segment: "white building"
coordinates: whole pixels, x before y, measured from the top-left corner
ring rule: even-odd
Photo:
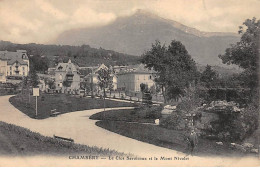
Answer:
[[[16,52],[4,51],[0,51],[0,82],[8,82],[6,81],[10,78],[21,78],[28,75],[29,73],[29,59],[27,55],[26,50],[17,50]]]
[[[140,92],[140,84],[145,84],[149,88],[155,85],[154,78],[155,72],[151,70],[144,68],[144,65],[140,64],[140,65],[134,67],[123,71],[118,73],[117,76],[118,77],[117,82],[117,88],[120,89],[124,90],[131,93]]]

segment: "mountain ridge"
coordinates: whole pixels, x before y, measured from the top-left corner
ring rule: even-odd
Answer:
[[[93,47],[97,48],[101,47],[107,49],[116,51],[127,54],[140,56],[146,51],[150,49],[152,44],[157,40],[164,44],[168,45],[173,40],[177,40],[182,42],[196,62],[204,65],[208,64],[213,65],[219,65],[223,66],[221,59],[218,58],[218,55],[224,53],[226,48],[240,40],[239,36],[232,33],[217,33],[203,32],[193,28],[184,25],[176,21],[165,19],[161,17],[143,10],[140,10],[130,16],[120,17],[106,26],[102,26],[93,28],[84,28],[73,30],[69,30],[62,33],[58,36],[54,42],[55,44],[70,45],[78,45],[87,44]]]
[[[197,29],[183,24],[174,20],[164,18],[154,14],[146,10],[140,9],[139,9],[133,14],[137,16],[140,15],[144,15],[155,18],[156,19],[165,20],[163,21],[172,23],[173,26],[183,31],[200,37],[203,36],[207,37],[216,36],[238,36],[238,34],[231,32],[213,32],[201,31]]]

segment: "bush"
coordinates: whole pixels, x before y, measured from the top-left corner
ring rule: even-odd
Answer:
[[[146,118],[155,119],[159,119],[161,116],[161,112],[163,108],[162,106],[142,106],[140,107],[135,109],[135,114],[137,114],[142,117]]]
[[[179,130],[184,130],[187,125],[187,121],[185,121],[181,115],[176,113],[177,114],[172,114],[168,116],[165,118],[160,119],[160,126],[168,129]]]
[[[258,120],[259,118],[259,109],[251,105],[249,105],[246,109],[241,112],[237,118],[233,120],[229,126],[226,128],[230,128],[230,136],[231,140],[242,140],[247,137],[249,136],[258,128],[259,124]]]
[[[231,112],[227,111],[217,112],[215,113],[219,116],[219,120],[217,120],[213,122],[211,122],[212,129],[208,129],[209,134],[212,134],[216,136],[221,140],[226,141],[236,142],[237,141],[241,141],[252,134],[258,127],[259,111],[260,110],[251,104],[247,108],[243,109],[239,112]]]

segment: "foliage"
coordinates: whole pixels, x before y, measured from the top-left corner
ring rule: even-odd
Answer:
[[[186,126],[187,123],[183,117],[183,116],[178,113],[174,114],[169,115],[167,118],[160,119],[160,126],[168,129],[179,130],[184,130]]]
[[[159,119],[161,116],[161,112],[163,108],[162,106],[145,106],[147,105],[136,108],[135,109],[133,112],[141,117],[153,119]]]
[[[80,82],[80,88],[84,90],[85,90],[86,93],[89,93],[91,90],[91,83],[90,83],[86,81],[82,81],[84,82]]]
[[[47,85],[48,85],[50,89],[55,89],[55,81],[52,79],[47,78],[45,79],[44,80]]]
[[[160,41],[156,41],[155,44],[152,44],[152,48],[148,51],[142,56],[141,62],[146,65],[147,68],[155,70],[157,73],[155,80],[156,82],[161,88],[164,96],[165,102],[173,99],[177,99],[183,95],[184,95],[184,91],[185,87],[188,87],[190,83],[196,79],[198,75],[197,69],[194,61],[188,53],[185,47],[181,42],[173,40],[169,46],[161,45]]]
[[[139,58],[136,56],[120,53],[110,50],[92,48],[88,45],[75,46],[65,45],[47,45],[31,43],[32,44],[15,44],[5,41],[0,41],[0,50],[15,51],[21,49],[26,50],[29,55],[37,56],[45,56],[42,60],[48,59],[48,66],[53,67],[59,62],[66,61],[70,58],[73,63],[77,63],[80,66],[91,66],[96,65],[100,63],[104,63],[106,65],[120,65],[133,64],[137,64]],[[37,71],[42,71],[46,69],[41,69],[40,62],[37,61],[38,65],[40,69],[36,68]]]
[[[148,90],[148,85],[143,83],[140,84],[140,89],[142,93],[149,91]]]
[[[62,82],[62,85],[65,87],[70,87],[71,86],[71,82],[66,79]]]
[[[195,112],[196,114],[197,109],[203,102],[203,101],[200,97],[200,92],[195,86],[191,87],[193,86],[190,87],[185,89],[185,95],[181,98],[181,102],[177,105],[177,111],[182,112],[186,114],[193,113]]]
[[[259,109],[253,105],[249,105],[248,107],[243,110],[239,113],[232,112],[230,113],[222,112],[224,113],[218,113],[219,117],[219,121],[213,122],[212,127],[213,127],[212,132],[216,134],[217,135],[219,139],[227,141],[233,141],[233,142],[237,141],[241,141],[252,134],[258,127],[259,115]]]
[[[35,54],[37,55],[31,56],[29,57],[30,63],[30,65],[34,67],[37,72],[41,72],[43,73],[47,72],[47,71],[49,67],[49,59],[47,57],[41,56],[39,54]]]
[[[210,65],[207,65],[205,69],[201,74],[200,78],[200,82],[208,88],[209,88],[216,85],[218,78],[217,72],[213,70],[212,69]]]
[[[197,118],[199,114],[198,109],[199,106],[201,106],[202,101],[199,96],[199,92],[198,89],[193,86],[190,87],[185,89],[185,95],[181,97],[181,102],[178,103],[177,107],[177,111],[165,118],[160,122],[160,126],[171,129],[180,130],[185,130],[189,131],[192,127],[191,127],[195,118]],[[190,117],[187,117],[187,115],[190,115]]]
[[[244,71],[241,76],[243,77],[242,82],[243,81],[245,86],[253,89],[258,87],[258,82],[257,71],[259,59],[259,57],[257,56],[259,44],[258,43],[260,35],[260,20],[257,21],[256,18],[252,18],[254,19],[248,19],[243,23],[247,28],[245,32],[243,26],[239,26],[239,34],[241,34],[241,40],[235,44],[231,45],[231,47],[226,49],[225,54],[223,55],[219,55],[219,56],[224,64],[235,64],[244,69]]]
[[[101,69],[97,71],[98,75],[98,84],[100,88],[104,91],[104,96],[106,96],[105,91],[105,89],[109,88],[108,89],[114,88],[113,87],[113,78],[111,74],[111,71],[108,69]]]
[[[37,87],[39,83],[39,78],[34,67],[31,67],[29,73],[29,82],[30,86],[35,87]]]

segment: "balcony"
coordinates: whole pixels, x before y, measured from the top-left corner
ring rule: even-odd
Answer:
[[[66,76],[67,81],[71,81],[72,83],[74,74],[70,71],[70,72],[67,73]]]

